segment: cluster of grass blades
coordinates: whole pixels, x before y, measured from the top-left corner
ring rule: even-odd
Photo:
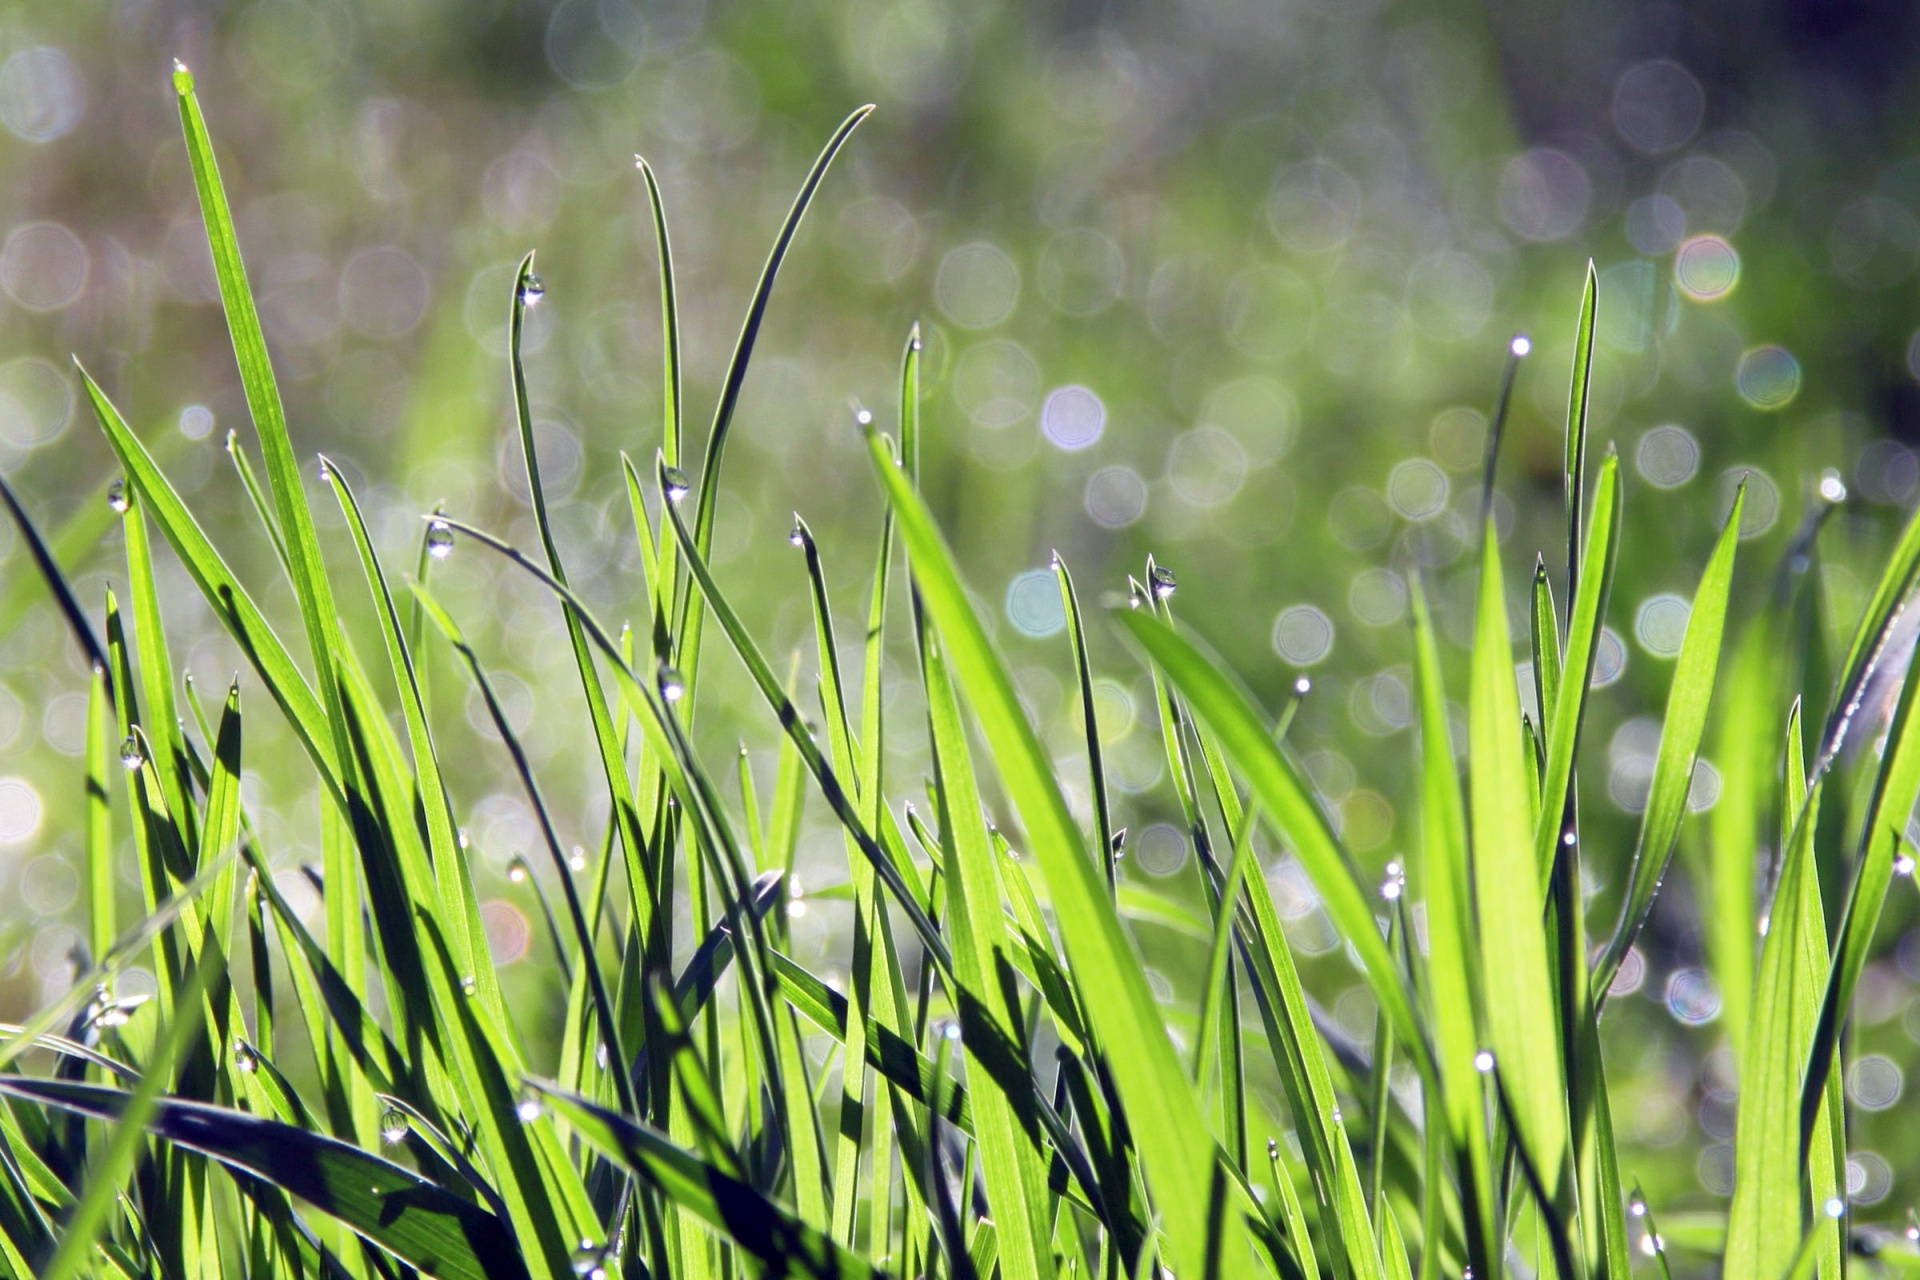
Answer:
[[[1576,765],[1622,521],[1622,476],[1611,453],[1587,475],[1587,397],[1596,294],[1590,271],[1580,312],[1566,434],[1564,610],[1539,559],[1526,598],[1537,719],[1522,714],[1499,537],[1485,519],[1473,643],[1464,672],[1466,761],[1456,758],[1442,650],[1417,581],[1411,619],[1419,815],[1412,856],[1379,888],[1366,882],[1284,740],[1295,703],[1270,716],[1177,622],[1173,574],[1151,562],[1112,617],[1084,616],[1066,566],[1055,560],[1085,723],[1093,813],[1078,815],[1025,710],[919,490],[921,339],[905,341],[895,433],[859,416],[885,506],[858,674],[846,670],[812,532],[797,523],[818,635],[817,733],[709,570],[724,446],[770,290],[810,200],[864,110],[836,131],[806,178],[757,285],[694,478],[685,442],[669,230],[651,171],[641,166],[657,229],[665,355],[664,435],[653,458],[624,468],[645,579],[633,627],[610,629],[576,598],[547,519],[518,339],[541,289],[526,259],[511,302],[510,369],[539,547],[529,552],[435,512],[399,598],[341,472],[319,461],[359,560],[360,583],[330,582],[191,75],[175,75],[186,144],[266,480],[234,449],[239,476],[298,601],[306,662],[274,632],[139,437],[83,370],[85,392],[124,473],[110,504],[125,531],[127,601],[106,598],[102,639],[58,568],[76,535],[45,542],[0,487],[92,668],[85,833],[89,958],[71,993],[0,1037],[0,1265],[19,1276],[706,1277],[1300,1278],[1611,1277],[1723,1256],[1728,1277],[1824,1276],[1915,1261],[1897,1233],[1847,1220],[1842,1040],[1920,785],[1920,723],[1897,638],[1920,572],[1920,520],[1902,532],[1839,659],[1821,724],[1791,697],[1809,666],[1792,622],[1821,521],[1810,517],[1759,610],[1727,637],[1741,501],[1700,571],[1637,841],[1630,850],[1583,846]],[[1654,1216],[1615,1146],[1601,1031],[1608,995],[1672,863],[1717,686],[1727,802],[1714,817],[1705,926],[1740,1076],[1733,1199],[1724,1217]],[[558,1053],[531,1055],[495,970],[424,697],[421,662],[449,651],[491,715],[546,842],[561,900],[547,915],[568,1000]],[[602,860],[582,869],[563,854],[534,774],[477,652],[429,587],[429,568],[457,539],[542,583],[565,622],[611,807]],[[1179,1043],[1143,969],[1106,794],[1086,630],[1120,626],[1152,673],[1171,783],[1208,909],[1188,921],[1206,989]],[[292,730],[321,791],[324,930],[313,934],[277,888],[243,796],[240,685],[215,707],[175,680],[153,568],[158,541],[178,558]],[[1379,1013],[1371,1047],[1333,1033],[1306,991],[1255,854],[1270,835],[1307,871]],[[780,902],[805,804],[824,805],[844,832],[854,927],[846,981],[834,987],[791,959]],[[709,622],[747,668],[782,754],[772,805],[706,766],[689,745]],[[909,626],[925,723],[882,719],[885,634]],[[145,913],[123,930],[113,906],[112,790],[124,790]],[[930,777],[888,778],[886,735],[926,734]],[[1869,690],[1899,686],[1883,749],[1858,751]],[[984,816],[981,770],[990,764],[1021,834],[1012,842]],[[359,653],[338,618],[370,604],[381,647]],[[1816,849],[1845,860],[1838,912],[1822,904]],[[116,1000],[115,974],[151,965],[157,999]],[[803,1047],[822,1033],[837,1043],[838,1072],[823,1072]],[[283,1051],[313,1056],[308,1093],[291,1084]],[[1275,1081],[1284,1113],[1266,1114],[1248,1081]],[[1613,884],[1605,925],[1582,877]]]

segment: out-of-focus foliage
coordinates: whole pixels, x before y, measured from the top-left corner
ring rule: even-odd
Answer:
[[[1209,0],[1133,5],[462,0],[167,2],[0,6],[0,458],[95,613],[126,570],[105,490],[116,473],[65,357],[83,357],[289,638],[300,626],[222,444],[250,436],[166,77],[175,56],[198,74],[328,558],[352,574],[354,549],[312,462],[322,450],[351,478],[386,562],[405,566],[432,505],[534,545],[504,356],[515,264],[534,248],[547,294],[528,317],[527,368],[551,516],[579,594],[610,619],[642,590],[617,456],[658,446],[662,382],[655,249],[635,152],[658,170],[673,227],[692,441],[703,431],[763,251],[820,139],[858,103],[878,104],[821,192],[782,274],[744,393],[712,550],[716,570],[766,651],[783,659],[811,643],[807,580],[785,537],[797,508],[844,587],[865,582],[881,508],[849,404],[892,405],[900,335],[918,318],[926,335],[925,487],[1071,789],[1086,752],[1049,549],[1062,550],[1091,606],[1150,552],[1178,573],[1186,619],[1272,702],[1304,671],[1315,681],[1291,738],[1369,875],[1415,840],[1409,575],[1422,574],[1450,669],[1465,670],[1486,412],[1513,334],[1527,332],[1495,518],[1516,546],[1559,546],[1561,431],[1580,277],[1590,256],[1600,272],[1591,449],[1619,449],[1627,529],[1599,651],[1582,790],[1597,888],[1619,893],[1694,585],[1741,475],[1747,482],[1732,630],[1753,613],[1826,468],[1852,493],[1823,536],[1808,688],[1826,688],[1900,509],[1918,493],[1920,154],[1910,152],[1915,22],[1902,5],[1863,6],[1851,27],[1792,6],[1393,5]],[[85,674],[10,525],[0,536],[0,1016],[17,1016],[70,983],[78,920]],[[1733,1072],[1689,877],[1707,862],[1707,818],[1697,815],[1608,1017],[1617,1127],[1662,1203],[1711,1203],[1730,1187]],[[436,569],[436,591],[483,654],[570,843],[596,847],[607,818],[560,617],[547,593],[487,556],[460,553]],[[428,684],[500,959],[542,947],[538,915],[506,868],[538,838],[482,704],[445,662]],[[1094,609],[1087,635],[1127,875],[1195,894],[1146,674]],[[1857,1111],[1850,1189],[1863,1207],[1919,1195],[1895,1106],[1920,1036],[1920,934],[1864,973],[1847,1092]],[[291,896],[320,852],[313,792],[285,727],[265,713],[250,721],[245,795]],[[1357,1040],[1375,1018],[1304,875],[1263,847],[1269,885],[1317,996]],[[245,665],[170,556],[156,563],[174,655],[210,699]],[[713,639],[699,736],[715,760],[743,740],[766,794],[777,742]],[[847,950],[843,902],[792,903],[795,953],[818,968]],[[810,811],[798,868],[807,885],[844,876],[839,831]],[[558,1006],[557,973],[531,964],[503,976]],[[1719,797],[1711,728],[1692,807]],[[349,626],[379,651],[363,599],[340,593]],[[896,777],[925,772],[925,747],[901,734]],[[1912,923],[1912,894],[1897,891],[1887,929]]]

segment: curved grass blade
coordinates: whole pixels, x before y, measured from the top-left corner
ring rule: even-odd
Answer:
[[[1097,720],[1095,701],[1080,608],[1070,572],[1057,551],[1052,554],[1051,563],[1057,574],[1081,698],[1092,790],[1095,832],[1095,852],[1101,859],[1111,893],[1117,890],[1118,875],[1102,750]]]
[[[566,1091],[536,1080],[528,1082],[581,1138],[658,1189],[675,1204],[697,1216],[765,1267],[768,1277],[821,1280],[856,1280],[880,1274],[864,1260],[839,1246],[746,1183],[728,1175],[648,1127]]]
[[[399,1166],[344,1143],[293,1126],[201,1103],[155,1098],[144,1127],[157,1137],[253,1176],[330,1214],[363,1238],[425,1274],[444,1280],[522,1280],[529,1275],[511,1234],[496,1216]],[[102,1086],[0,1075],[0,1093],[119,1125],[118,1133],[140,1134],[134,1094]],[[250,1192],[247,1178],[236,1184]]]
[[[776,278],[802,220],[830,166],[855,129],[874,108],[868,104],[851,113],[833,133],[814,162],[782,224],[756,286],[724,378],[709,435],[700,479],[695,546],[703,555],[710,549],[716,515],[721,463],[749,363]],[[682,650],[675,656],[687,682],[689,701],[695,685],[703,623],[704,596],[690,591],[683,601],[675,630]]]
[[[1592,360],[1597,300],[1597,269],[1589,259],[1584,281],[1581,305],[1576,329],[1565,438],[1564,479],[1568,536],[1568,594],[1570,602],[1578,596],[1581,567],[1578,562],[1582,549],[1581,522],[1584,506],[1584,474],[1587,445]]]
[[[1591,987],[1595,1003],[1603,1003],[1614,976],[1645,921],[1671,861],[1686,808],[1718,669],[1744,498],[1743,482],[1696,590],[1668,696],[1666,712],[1647,803],[1643,813],[1619,923],[1603,957],[1594,970]]]
[[[1241,1275],[1249,1265],[1243,1218],[1230,1214],[1211,1238],[1208,1194],[1217,1153],[1148,987],[1139,960],[1051,772],[1050,763],[1021,705],[1005,668],[975,613],[951,557],[924,502],[877,432],[867,431],[870,459],[893,509],[927,616],[965,692],[1042,865],[1066,949],[1077,979],[1099,995],[1088,1003],[1098,1044],[1125,1047],[1107,1061],[1141,1155],[1148,1189],[1165,1229],[1167,1255],[1176,1274],[1202,1275],[1210,1249],[1217,1249],[1225,1275]]]
[[[0,474],[0,502],[4,503],[26,543],[32,559],[53,596],[75,640],[92,668],[104,672],[108,665],[105,652],[49,546],[19,500],[12,486]]]
[[[1429,1059],[1426,1041],[1414,1017],[1404,978],[1382,938],[1368,894],[1360,886],[1306,781],[1271,736],[1256,709],[1188,641],[1158,619],[1136,610],[1120,610],[1115,613],[1185,698],[1187,707],[1208,725],[1309,874],[1337,930],[1356,950],[1372,993],[1393,1024],[1394,1034],[1424,1065]]]

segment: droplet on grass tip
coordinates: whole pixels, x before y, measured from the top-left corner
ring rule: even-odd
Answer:
[[[1496,1064],[1495,1056],[1492,1051],[1483,1049],[1475,1054],[1473,1061],[1475,1071],[1481,1074],[1487,1074],[1493,1071]]]
[[[1510,353],[1517,358],[1524,358],[1531,352],[1531,341],[1525,334],[1514,336],[1510,344]]]
[[[1404,892],[1406,880],[1403,868],[1397,861],[1390,861],[1385,868],[1385,874],[1379,891],[1382,898],[1390,902],[1398,900]]]
[[[536,305],[544,296],[546,288],[541,278],[536,274],[528,273],[521,283],[518,294],[519,300],[524,306],[530,307]]]
[[[1823,1206],[1823,1211],[1829,1219],[1838,1219],[1844,1215],[1845,1211],[1844,1201],[1837,1197],[1826,1199]]]
[[[685,472],[676,467],[666,467],[663,472],[664,493],[669,502],[679,503],[690,491],[691,483]]]
[[[586,869],[587,859],[583,848],[576,846],[569,857],[568,864],[570,869],[577,872]]]
[[[796,548],[803,547],[806,541],[806,531],[805,527],[796,512],[795,522],[788,536],[789,543]]]
[[[1279,1157],[1279,1143],[1276,1138],[1270,1137],[1267,1141],[1267,1147],[1268,1157],[1270,1161],[1277,1161]]]
[[[244,1074],[251,1074],[256,1071],[258,1064],[256,1055],[244,1042],[236,1041],[232,1049],[231,1059],[234,1069]]]
[[[106,492],[106,498],[109,509],[117,513],[124,513],[130,509],[130,500],[127,495],[126,484],[124,478],[116,478],[109,485]]]
[[[1906,854],[1902,854],[1895,859],[1892,865],[1892,869],[1895,874],[1901,876],[1913,876],[1917,865],[1913,856]]]
[[[398,1144],[406,1138],[410,1130],[410,1124],[407,1115],[397,1108],[389,1108],[384,1112],[381,1122],[381,1134],[384,1141],[390,1145]]]
[[[1630,1197],[1628,1203],[1628,1211],[1631,1217],[1642,1218],[1647,1214],[1647,1208],[1644,1197],[1636,1190]]]
[[[582,1280],[601,1280],[605,1275],[605,1247],[583,1239],[572,1255],[572,1269],[574,1274]]]
[[[660,672],[659,683],[661,696],[668,702],[678,701],[685,694],[685,682],[678,670],[671,667],[663,667]]]
[[[514,854],[507,867],[507,877],[513,883],[517,884],[525,882],[529,875],[529,868],[523,856],[519,854]]]
[[[517,1104],[515,1110],[517,1118],[523,1123],[530,1123],[539,1119],[544,1112],[544,1105],[537,1096],[530,1093],[521,1098]]]
[[[129,734],[120,745],[119,757],[122,764],[127,770],[137,770],[145,764],[145,758],[138,739],[136,735]]]
[[[1302,676],[1296,679],[1293,688],[1296,696],[1304,697],[1311,691],[1312,685],[1310,678]]]
[[[333,477],[333,471],[327,460],[323,457],[318,460],[318,472],[320,480],[324,483],[331,484]]]
[[[454,543],[454,536],[450,527],[444,522],[435,521],[429,524],[426,536],[426,546],[429,556],[436,560],[444,560],[451,555]]]
[[[1848,495],[1848,490],[1840,474],[1836,469],[1828,468],[1821,473],[1818,485],[1820,497],[1829,504],[1838,504],[1844,502]]]
[[[1646,1256],[1651,1257],[1657,1256],[1664,1251],[1664,1242],[1661,1237],[1656,1234],[1649,1232],[1641,1238],[1640,1245],[1641,1250]]]
[[[1164,566],[1155,565],[1151,570],[1149,575],[1151,588],[1157,598],[1166,599],[1172,596],[1177,588],[1177,582],[1174,573]]]

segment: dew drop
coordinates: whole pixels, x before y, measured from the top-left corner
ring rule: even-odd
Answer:
[[[961,1038],[961,1028],[958,1020],[946,1022],[941,1032],[945,1039],[951,1042],[958,1042]]]
[[[1577,837],[1575,831],[1569,830],[1563,833],[1561,842],[1563,846],[1570,848],[1575,845]]]
[[[1149,575],[1151,588],[1154,596],[1160,599],[1167,599],[1173,595],[1177,586],[1175,575],[1171,570],[1163,566],[1156,565],[1151,570]]]
[[[106,492],[107,503],[110,509],[117,513],[124,513],[129,510],[131,504],[127,495],[126,486],[124,478],[116,478],[109,485]]]
[[[679,701],[685,694],[685,680],[676,668],[664,667],[660,670],[659,683],[661,696],[668,702]]]
[[[872,424],[873,418],[872,413],[864,408],[857,408],[854,415],[856,424],[864,428]]]
[[[584,1239],[572,1255],[572,1268],[574,1275],[582,1280],[603,1280],[606,1274],[605,1267],[605,1247]]]
[[[1312,684],[1310,678],[1301,675],[1294,683],[1293,688],[1296,696],[1305,697],[1311,690]]]
[[[1475,1071],[1481,1074],[1487,1074],[1493,1071],[1496,1064],[1495,1056],[1491,1050],[1482,1049],[1475,1054],[1473,1061]]]
[[[1643,1218],[1647,1212],[1647,1205],[1640,1193],[1636,1191],[1629,1197],[1628,1208],[1629,1215],[1636,1218]]]
[[[1387,864],[1384,877],[1379,890],[1381,897],[1390,902],[1398,900],[1404,892],[1406,880],[1403,868],[1397,861],[1392,861]]]
[[[137,770],[145,764],[145,758],[137,736],[130,734],[123,741],[120,747],[119,756],[122,765],[129,770]]]
[[[1531,351],[1531,341],[1525,334],[1514,336],[1510,344],[1511,355],[1524,359]]]
[[[331,484],[334,473],[326,458],[320,458],[318,465],[318,473],[321,482]]]
[[[685,472],[676,467],[666,467],[663,474],[665,495],[670,502],[678,503],[690,492],[691,483]]]
[[[521,1099],[516,1105],[515,1112],[518,1119],[523,1123],[531,1123],[539,1119],[544,1112],[544,1105],[536,1095],[528,1094]]]
[[[1270,1137],[1267,1141],[1267,1150],[1269,1161],[1277,1161],[1279,1157],[1279,1144],[1276,1138]]]
[[[234,428],[229,428],[225,436],[224,446],[227,452],[231,455],[235,454],[237,450],[237,432]]]
[[[910,339],[909,346],[910,350],[917,353],[923,350],[923,341],[917,333]]]
[[[576,846],[569,857],[568,864],[570,869],[577,872],[586,869],[587,861],[584,849]]]
[[[799,548],[805,546],[806,536],[805,528],[797,517],[788,537],[789,543],[794,547]]]
[[[1909,1242],[1920,1244],[1920,1225],[1914,1225],[1910,1224],[1905,1231],[1905,1236]]]
[[[1824,1214],[1830,1219],[1838,1219],[1845,1214],[1845,1204],[1841,1199],[1835,1197],[1825,1200],[1823,1207]]]
[[[529,868],[523,856],[515,853],[510,861],[507,870],[507,876],[510,882],[517,884],[526,882],[529,875]]]
[[[1343,1113],[1339,1107],[1335,1106],[1331,1111],[1329,1116],[1330,1120],[1335,1126],[1339,1126],[1343,1124]]]
[[[521,284],[519,291],[519,301],[525,306],[530,307],[536,305],[544,296],[546,288],[541,278],[536,274],[528,273]]]
[[[433,521],[429,526],[426,536],[426,545],[429,556],[436,560],[444,560],[453,552],[454,538],[451,528],[442,521]]]
[[[397,1108],[389,1108],[384,1113],[381,1120],[381,1134],[384,1141],[390,1145],[401,1143],[407,1136],[410,1130],[410,1124],[407,1115]]]
[[[1818,486],[1820,497],[1830,504],[1838,504],[1846,500],[1848,493],[1847,488],[1839,472],[1829,467],[1821,473]]]
[[[464,975],[459,982],[463,995],[471,997],[477,993],[477,978],[473,975]]]
[[[1770,915],[1763,915],[1758,922],[1758,934],[1763,937],[1767,936],[1770,926]]]
[[[1893,873],[1900,876],[1913,876],[1917,867],[1913,855],[1903,854],[1895,859],[1892,865]]]
[[[232,1064],[234,1069],[244,1074],[251,1074],[256,1071],[258,1064],[257,1058],[253,1051],[242,1041],[235,1041],[232,1050]]]

